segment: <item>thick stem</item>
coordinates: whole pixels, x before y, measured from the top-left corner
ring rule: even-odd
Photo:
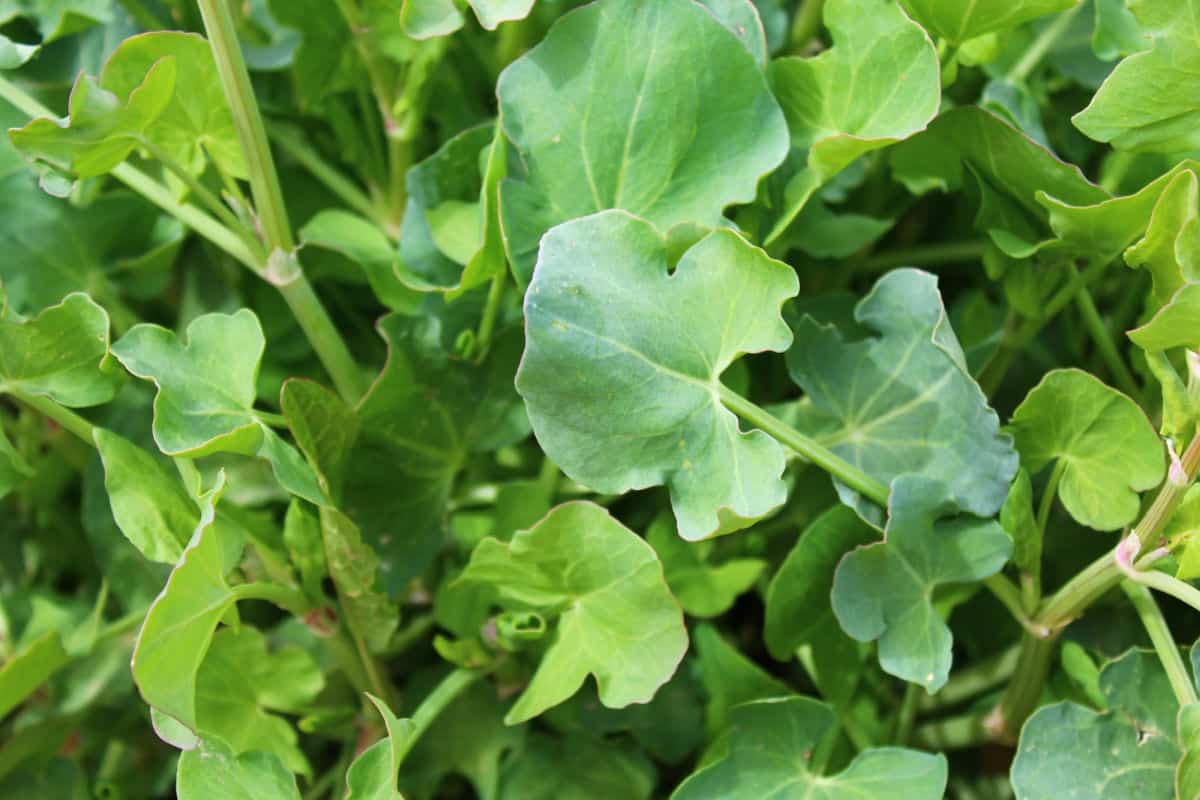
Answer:
[[[394,764],[401,764],[415,744],[444,710],[456,699],[484,675],[485,671],[460,668],[450,673],[424,699],[409,719],[412,725],[407,736],[397,751]]]
[[[887,486],[838,456],[816,441],[806,436],[722,384],[719,388],[720,401],[733,412],[840,480],[872,501],[883,506],[887,505],[889,491]]]
[[[1149,636],[1178,701],[1182,707],[1198,702],[1196,690],[1173,637],[1162,614],[1161,610],[1148,589],[1138,583],[1128,580],[1121,583],[1121,587],[1133,605]]]
[[[67,431],[71,432],[90,446],[95,447],[95,442],[93,436],[94,426],[74,412],[49,398],[29,393],[10,387],[0,387],[0,392],[6,393],[55,422]]]
[[[1164,573],[1152,570],[1136,571],[1134,580],[1138,583],[1173,597],[1200,612],[1200,591],[1190,584],[1172,576]]]

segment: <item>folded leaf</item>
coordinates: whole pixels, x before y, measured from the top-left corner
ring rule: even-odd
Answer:
[[[671,676],[688,648],[681,610],[665,584],[662,568],[651,546],[592,503],[572,502],[558,507],[530,530],[518,532],[508,544],[487,538],[477,546],[458,583],[490,586],[502,609],[531,610],[558,618],[553,640],[524,693],[506,716],[507,724],[521,724],[575,694],[590,673],[596,678],[602,704],[614,708],[648,701]]]
[[[115,355],[132,375],[154,382],[157,388],[154,406],[153,435],[158,446],[166,455],[196,457],[221,452],[255,455],[268,461],[281,487],[320,506],[328,502],[309,466],[292,446],[286,443],[255,413],[256,380],[266,341],[256,314],[245,308],[232,315],[213,313],[198,317],[188,326],[186,342],[181,342],[172,331],[149,323],[136,326],[112,346]]]
[[[369,694],[368,698],[383,717],[387,731],[387,736],[360,754],[350,766],[346,773],[347,792],[344,800],[403,800],[397,789],[397,781],[400,762],[410,745],[406,741],[412,735],[413,725],[410,721],[397,718],[382,700]]]
[[[105,311],[85,294],[75,293],[31,319],[23,321],[0,317],[0,393],[7,388],[49,398],[67,407],[87,407],[106,403],[115,396],[121,377],[109,355],[109,318]]]
[[[948,497],[962,510],[988,517],[1000,509],[1019,463],[1009,435],[999,433],[999,419],[966,367],[965,357],[950,325],[933,275],[912,269],[899,269],[885,275],[855,309],[855,320],[877,336],[849,342],[844,334],[805,315],[795,325],[795,340],[788,354],[789,371],[820,414],[808,424],[818,428],[817,438],[835,453],[885,484],[902,475],[920,475],[945,487]]]
[[[1165,474],[1164,446],[1144,413],[1132,400],[1089,374],[1075,369],[1063,369],[1050,372],[1027,396],[1014,413],[1010,427],[1026,468],[1035,474],[1052,461],[1064,464],[1057,495],[1069,513],[1080,523],[1099,530],[1115,530],[1135,520],[1141,504],[1138,493],[1158,486]]]
[[[952,661],[952,634],[931,601],[934,589],[943,584],[980,581],[1000,571],[1012,553],[1012,541],[996,521],[966,516],[953,516],[957,508],[944,486],[921,476],[903,476],[893,483],[885,541],[858,549],[845,557],[835,572],[832,594],[832,607],[845,633],[862,642],[878,640],[879,661],[884,671],[936,693],[947,681]]]
[[[866,800],[931,800],[944,796],[948,770],[945,757],[899,748],[873,748],[859,753],[842,773],[830,776],[815,775],[808,766],[823,739],[832,733],[836,717],[828,706],[808,697],[789,697],[747,703],[732,710],[727,752],[703,765],[671,795],[672,800],[757,800],[768,797],[778,800],[840,800],[851,797]]]
[[[715,226],[725,206],[754,199],[758,179],[787,156],[787,125],[754,57],[709,11],[691,0],[602,0],[563,15],[540,44],[508,67],[501,76],[497,87],[504,131],[521,155],[500,190],[504,233],[515,274],[522,283],[529,281],[541,236],[556,224],[607,209],[623,209],[644,217],[663,231],[683,221]]]

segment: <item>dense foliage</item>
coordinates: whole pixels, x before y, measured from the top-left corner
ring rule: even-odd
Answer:
[[[0,799],[406,800],[801,800],[1114,800],[1200,798],[1200,624],[1200,431],[1200,58],[1199,0],[56,0],[0,0],[0,210]]]

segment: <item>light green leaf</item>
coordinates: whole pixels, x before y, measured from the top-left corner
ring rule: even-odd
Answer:
[[[924,129],[937,114],[941,98],[940,65],[936,49],[924,30],[907,17],[894,0],[832,0],[825,6],[824,19],[835,45],[814,58],[784,58],[773,61],[770,70],[771,83],[787,120],[793,149],[807,150],[807,167],[791,179],[786,189],[787,207],[766,240],[769,245],[788,227],[818,187],[865,153],[891,145]]]
[[[0,70],[14,70],[31,60],[40,50],[40,46],[16,43],[0,33]]]
[[[945,487],[947,495],[960,509],[986,517],[1000,509],[1018,465],[1010,437],[999,432],[999,419],[967,369],[965,357],[949,323],[934,276],[914,269],[899,269],[885,275],[855,309],[855,320],[878,335],[854,341],[837,329],[823,325],[806,315],[795,324],[795,340],[788,354],[789,371],[811,401],[816,412],[808,423],[819,440],[840,456],[886,484],[901,475],[918,474]]]
[[[567,699],[577,691],[590,673],[595,676],[601,701],[611,709],[648,701],[671,676],[688,648],[681,610],[667,587],[656,554],[647,543],[592,503],[572,502],[558,507],[530,530],[517,533],[508,544],[487,538],[477,546],[457,583],[492,587],[498,604],[506,610],[527,610],[558,617],[554,637],[529,685],[505,718],[508,724],[522,723]]]
[[[205,739],[198,748],[183,753],[179,761],[176,784],[179,800],[266,800],[300,800],[301,796],[294,777],[274,754],[254,752],[237,755],[224,743],[216,739]]]
[[[233,177],[247,178],[249,173],[209,43],[197,34],[170,31],[142,34],[125,40],[108,60],[100,77],[100,87],[122,98],[130,97],[146,81],[151,68],[165,58],[174,59],[177,77],[172,98],[165,108],[143,131],[143,135],[182,167],[198,176],[210,161],[218,168]]]
[[[1154,42],[1148,51],[1135,53],[1122,61],[1106,80],[1087,107],[1073,118],[1076,127],[1091,139],[1112,144],[1117,149],[1168,153],[1200,148],[1200,99],[1191,76],[1200,68],[1200,0],[1138,0],[1128,6],[1145,34]]]
[[[314,465],[322,488],[338,507],[343,507],[343,485],[348,466],[351,462],[352,450],[360,429],[359,422],[352,409],[335,393],[316,382],[300,379],[288,379],[281,390],[281,407],[298,446]]]
[[[958,44],[989,33],[1008,30],[1032,19],[1048,14],[1066,10],[1078,4],[1079,0],[1005,0],[1001,2],[979,2],[975,0],[899,0],[905,9],[932,34]]]
[[[662,561],[666,582],[687,615],[700,618],[716,617],[726,612],[741,595],[753,587],[766,566],[765,560],[754,558],[737,558],[713,565],[709,562],[713,547],[713,542],[687,542],[679,537],[672,519],[665,515],[656,518],[646,533],[646,538]]]
[[[1015,412],[1010,426],[1025,467],[1035,474],[1053,460],[1065,463],[1057,495],[1071,516],[1082,524],[1098,530],[1116,530],[1136,519],[1140,504],[1138,493],[1158,486],[1165,474],[1164,448],[1149,420],[1132,400],[1087,373],[1076,369],[1061,369],[1050,372],[1027,396]]]
[[[453,0],[403,0],[400,12],[400,27],[407,35],[419,40],[450,35],[462,27],[465,21]]]
[[[394,311],[409,311],[418,307],[421,299],[420,291],[429,288],[424,282],[403,271],[395,247],[384,232],[373,223],[348,211],[333,209],[319,212],[299,231],[299,236],[304,245],[338,252],[361,268],[376,296],[383,305]]]
[[[1166,523],[1162,532],[1163,537],[1170,540],[1181,539],[1185,541],[1183,550],[1179,557],[1178,577],[1183,580],[1194,580],[1200,577],[1200,487],[1192,486],[1188,490],[1179,506]]]
[[[186,342],[181,342],[172,331],[150,324],[137,325],[113,345],[113,352],[129,372],[156,385],[153,431],[156,444],[166,455],[196,457],[225,451],[267,459],[281,487],[320,506],[328,502],[313,473],[293,447],[282,440],[254,411],[258,369],[265,347],[265,338],[256,314],[245,308],[232,315],[213,313],[198,317],[188,326]]]
[[[845,636],[837,625],[830,599],[834,573],[841,559],[856,548],[879,540],[876,531],[861,520],[855,512],[846,506],[837,505],[822,514],[804,531],[771,581],[766,594],[764,638],[772,657],[782,661],[791,660],[797,648],[816,639],[832,629],[839,638]]]
[[[367,693],[368,698],[383,717],[388,735],[363,752],[351,765],[346,774],[347,792],[344,800],[403,800],[397,789],[397,779],[401,760],[408,747],[405,741],[412,735],[413,725],[409,720],[398,719],[383,701]]]
[[[74,293],[30,320],[0,319],[0,393],[7,388],[49,398],[68,407],[86,407],[106,403],[115,396],[121,377],[109,354],[109,319],[106,311],[84,294]]]
[[[1,428],[0,430],[0,499],[2,499],[26,479],[34,475],[34,470],[13,446]]]
[[[327,559],[324,547],[324,539],[319,517],[311,511],[310,507],[297,499],[293,499],[289,505],[284,519],[283,540],[290,561],[299,575],[301,585],[307,597],[314,606],[322,605],[326,600],[323,582],[329,575]]]
[[[884,671],[936,693],[946,682],[951,666],[952,633],[933,605],[932,590],[943,584],[980,581],[1000,571],[1012,553],[1012,542],[997,522],[968,516],[954,516],[956,506],[944,485],[919,476],[903,476],[893,483],[885,541],[849,553],[835,571],[832,595],[832,607],[845,633],[862,642],[879,639],[879,661]]]
[[[387,595],[375,587],[384,582],[379,578],[380,560],[375,550],[363,542],[358,527],[345,515],[333,509],[323,508],[321,512],[321,525],[324,541],[326,563],[340,599],[343,612],[351,629],[363,636],[370,652],[379,652],[386,646],[399,624],[399,606],[391,602]]]
[[[96,177],[107,173],[124,161],[143,140],[146,131],[165,111],[175,91],[177,69],[175,57],[167,56],[154,63],[141,82],[126,96],[118,96],[102,88],[95,79],[81,73],[69,98],[69,118],[62,120],[35,118],[24,127],[11,132],[10,136],[16,148],[36,163],[45,164],[57,172],[83,178]]]
[[[220,620],[235,603],[235,594],[225,579],[226,569],[220,528],[215,525],[215,506],[224,488],[223,474],[218,486],[202,498],[199,522],[189,543],[163,590],[149,610],[139,632],[132,659],[132,676],[144,700],[153,708],[192,731],[197,731],[196,698],[197,674]]]
[[[825,737],[831,734],[836,719],[828,706],[808,697],[789,697],[747,703],[732,709],[728,753],[702,766],[671,795],[672,800],[756,800],[769,797],[775,800],[842,800],[850,797],[865,800],[936,800],[944,795],[947,779],[946,757],[899,748],[875,748],[859,753],[845,770],[835,776],[814,775],[809,764]]]
[[[295,713],[302,711],[322,691],[325,681],[318,665],[306,651],[294,645],[269,652],[265,636],[255,628],[244,626],[238,629],[225,628],[215,634],[197,674],[195,688],[196,723],[205,736],[213,735],[227,743],[236,754],[257,751],[271,753],[290,771],[311,776],[311,766],[298,745],[298,737],[291,723],[267,710]]]
[[[95,428],[94,439],[105,470],[105,484],[114,518],[121,531],[146,559],[162,563],[176,564],[196,527],[200,515],[193,501],[178,479],[166,473],[155,459],[143,449],[116,434],[102,428]]]
[[[1200,284],[1192,283],[1184,286],[1144,325],[1128,332],[1129,338],[1142,349],[1148,351],[1159,351],[1182,346],[1193,348],[1200,346]]]
[[[70,662],[70,657],[64,648],[62,638],[58,631],[50,630],[23,647],[5,661],[0,670],[0,718],[1,720],[53,675]]]
[[[582,735],[554,738],[541,734],[533,734],[525,748],[506,761],[497,800],[596,800],[600,798],[620,798],[624,800],[649,800],[652,796],[656,781],[654,765],[639,750],[617,741]]]
[[[1112,61],[1150,48],[1151,42],[1143,33],[1135,17],[1128,7],[1125,0],[1094,0],[1095,18],[1091,44],[1096,56],[1104,61]]]
[[[720,376],[742,353],[786,349],[791,337],[779,314],[780,303],[797,293],[796,273],[725,229],[712,232],[684,254],[673,274],[668,272],[667,245],[648,223],[615,210],[558,226],[544,237],[539,265],[525,298],[527,345],[516,381],[540,445],[568,476],[597,491],[608,494],[667,484],[681,536],[692,541],[741,526],[784,502],[783,451],[775,441],[761,432],[741,433],[735,416],[720,405]]]
[[[1134,650],[1105,666],[1100,677],[1100,686],[1110,709],[1102,714],[1066,701],[1042,707],[1024,725],[1012,771],[1012,783],[1018,800],[1125,800],[1131,797],[1174,798],[1174,775],[1181,754],[1175,738],[1177,704],[1164,671],[1152,652]]]
[[[689,0],[602,0],[561,16],[543,42],[505,69],[498,84],[502,125],[522,158],[509,166],[511,177],[500,185],[503,227],[515,274],[521,283],[528,282],[542,235],[556,224],[606,209],[623,209],[646,218],[663,232],[681,222],[716,225],[725,206],[754,199],[758,179],[783,161],[788,147],[785,121],[752,54],[707,9]]]
[[[25,17],[32,23],[45,43],[85,30],[94,25],[112,22],[112,0],[0,0],[0,25],[5,25],[16,18]]]
[[[1179,170],[1164,187],[1145,228],[1143,237],[1125,251],[1126,263],[1135,268],[1143,267],[1151,273],[1153,284],[1151,302],[1156,306],[1164,306],[1183,285],[1200,277],[1200,182],[1193,162],[1185,162],[1185,167]]]
[[[495,30],[502,22],[521,20],[528,16],[536,0],[468,0],[477,17],[480,24],[486,30]]]
[[[1023,573],[1032,577],[1035,581],[1040,579],[1043,547],[1043,533],[1037,524],[1034,512],[1032,486],[1028,470],[1019,470],[1000,513],[999,520],[1001,525],[1014,541],[1013,560],[1016,567]]]

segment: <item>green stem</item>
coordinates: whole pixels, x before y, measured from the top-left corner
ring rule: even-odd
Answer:
[[[428,694],[410,717],[411,726],[406,737],[395,752],[393,765],[400,765],[416,743],[442,712],[447,707],[485,674],[485,670],[470,670],[460,667],[449,674]]]
[[[1041,497],[1036,520],[1040,538],[1044,538],[1050,514],[1058,492],[1058,488],[1068,463],[1067,459],[1061,458],[1056,461],[1049,479]]]
[[[253,248],[257,243],[253,236],[245,229],[241,222],[225,204],[193,175],[156,144],[149,140],[143,139],[139,141],[139,146],[184,184],[191,193],[202,203],[229,229],[240,234],[249,247]]]
[[[390,173],[387,206],[389,214],[390,224],[398,230],[407,202],[407,173],[413,162],[413,143],[408,132],[388,128],[387,135]]]
[[[477,362],[481,363],[486,357],[490,348],[491,339],[498,319],[504,296],[507,282],[507,270],[503,270],[493,278],[476,338],[474,357]]]
[[[557,492],[558,485],[561,478],[561,472],[555,463],[547,456],[543,456],[542,463],[539,470],[537,481],[545,496],[552,505]]]
[[[1200,591],[1190,584],[1165,573],[1154,570],[1137,571],[1133,580],[1141,584],[1173,597],[1191,607],[1195,610],[1200,611]]]
[[[816,441],[806,436],[722,384],[717,389],[721,402],[736,414],[765,432],[780,442],[877,504],[886,507],[889,493],[887,486],[838,456]]]
[[[1005,76],[1007,82],[1015,84],[1023,82],[1034,69],[1040,64],[1042,60],[1069,28],[1075,15],[1083,4],[1079,4],[1073,8],[1062,13],[1042,31],[1030,47],[1025,50],[1022,58],[1015,63]]]
[[[268,135],[289,156],[302,166],[316,179],[351,208],[366,217],[375,219],[375,207],[368,195],[356,184],[331,165],[306,141],[300,133],[287,126],[272,124],[267,127]]]
[[[972,263],[981,260],[986,250],[986,245],[983,241],[968,241],[940,243],[890,251],[862,259],[854,265],[854,273],[877,273],[904,266],[919,266],[924,267],[958,263]]]
[[[74,412],[49,398],[29,393],[13,387],[0,387],[0,391],[5,392],[25,405],[37,411],[53,421],[85,442],[90,446],[95,447],[95,443],[93,438],[94,426]]]
[[[924,690],[918,684],[908,683],[905,688],[903,698],[896,718],[892,741],[895,746],[904,747],[911,737],[918,707]]]
[[[1132,603],[1148,634],[1180,705],[1185,706],[1198,702],[1197,694],[1186,666],[1159,607],[1148,588],[1129,580],[1121,582],[1121,587]]]
[[[301,617],[310,610],[311,604],[303,592],[298,589],[268,582],[253,582],[232,587],[232,593],[236,601],[253,600],[261,600],[269,602],[296,616]]]
[[[293,280],[280,284],[279,289],[301,328],[305,331],[310,342],[343,399],[353,405],[367,392],[367,382],[329,316],[304,275],[300,273],[294,276]]]
[[[1135,379],[1122,358],[1111,336],[1108,328],[1102,319],[1089,290],[1084,285],[1075,296],[1075,303],[1092,338],[1101,356],[1120,389],[1132,398],[1137,398],[1139,390]],[[1073,275],[1078,275],[1077,267],[1070,265]]]
[[[1023,601],[1022,593],[1019,587],[1000,572],[984,580],[983,584],[1005,607],[1019,624],[1027,628],[1030,623]]]
[[[801,4],[794,19],[789,36],[789,53],[795,55],[802,54],[815,36],[819,33],[823,20],[823,15],[825,0],[801,0]]]
[[[289,425],[287,419],[282,415],[271,412],[259,410],[254,410],[254,415],[267,425],[274,428],[281,429],[288,429]]]
[[[1012,676],[1019,658],[1020,646],[1013,646],[998,655],[972,664],[951,674],[949,680],[939,692],[933,695],[926,694],[922,699],[920,710],[933,712],[967,702],[985,693],[999,688]]]

